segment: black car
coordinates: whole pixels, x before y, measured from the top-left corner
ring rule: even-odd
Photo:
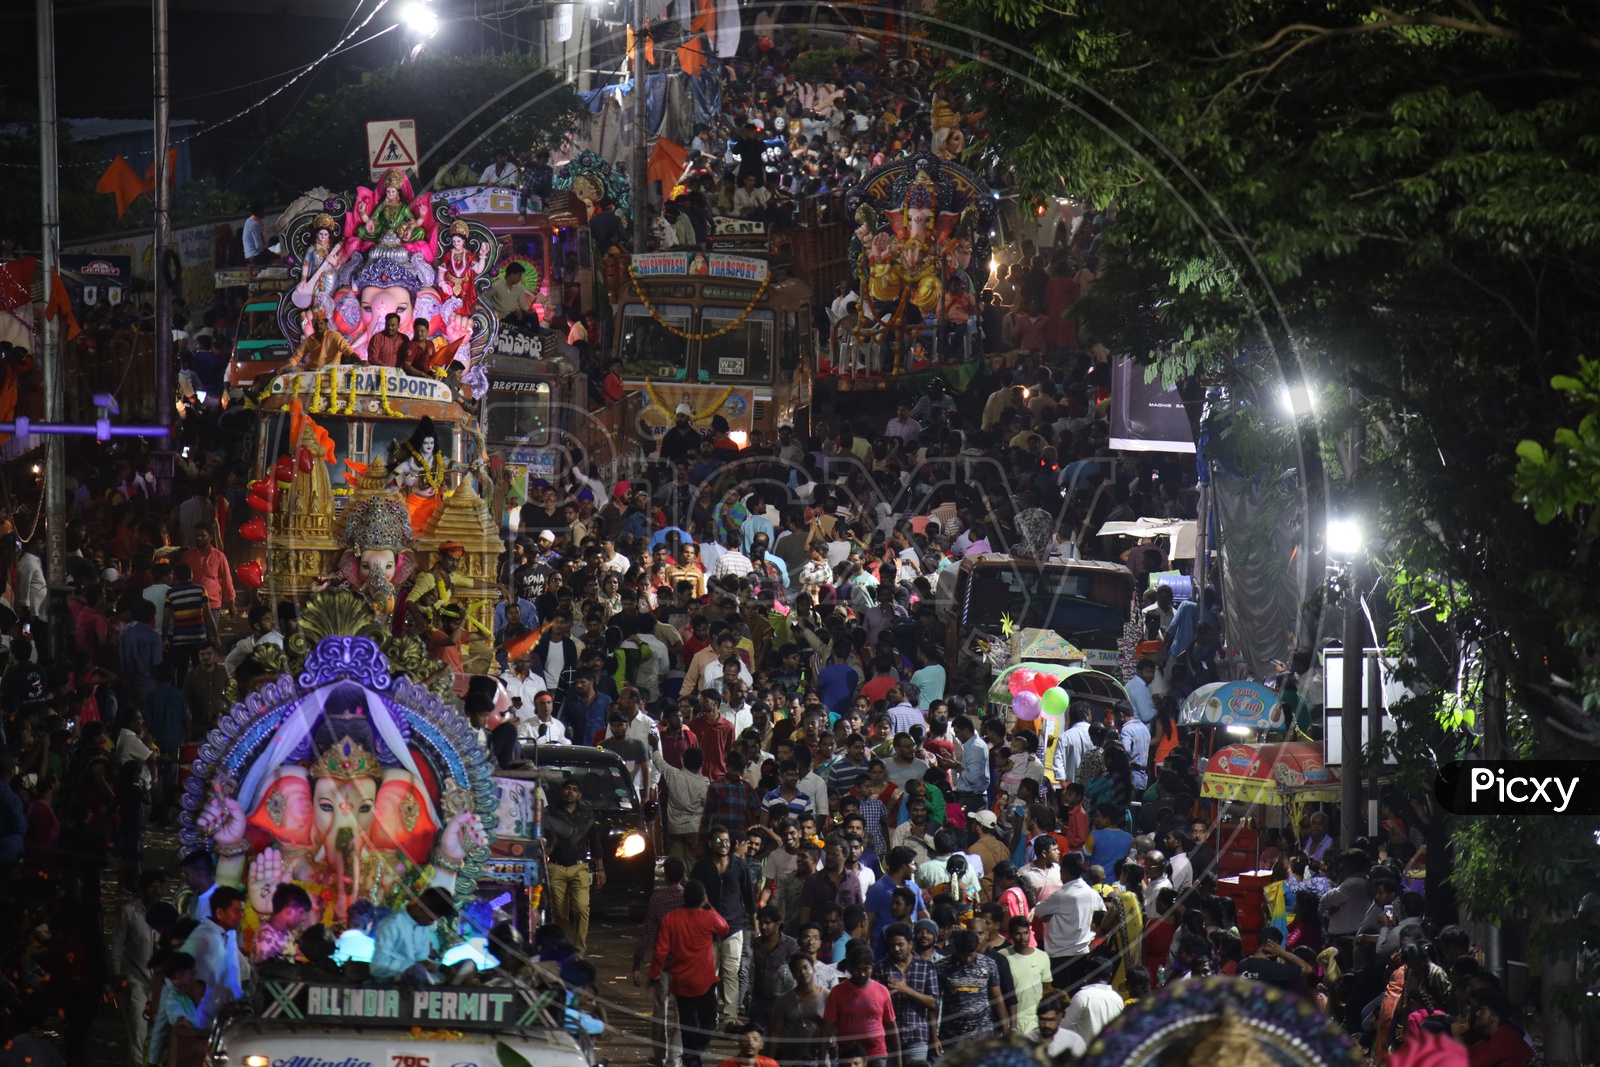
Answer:
[[[525,747],[524,754],[533,762],[535,771],[508,772],[517,777],[537,776],[548,804],[559,803],[563,779],[571,776],[579,782],[584,800],[595,809],[601,829],[607,878],[605,888],[591,892],[591,915],[624,910],[634,917],[642,917],[654,887],[656,856],[649,827],[658,806],[652,801],[642,803],[623,759],[612,751],[594,747],[545,744]]]

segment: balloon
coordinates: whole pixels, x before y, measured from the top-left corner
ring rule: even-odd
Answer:
[[[1039,697],[1040,704],[1044,714],[1052,716],[1058,716],[1066,712],[1070,704],[1070,700],[1066,691],[1059,688],[1050,688]]]
[[[1033,692],[1042,697],[1044,693],[1056,687],[1060,680],[1056,675],[1040,672],[1035,674],[1031,688]]]
[[[268,539],[269,533],[266,523],[261,517],[255,517],[243,524],[240,529],[241,536],[252,542],[259,543],[264,542]]]
[[[1037,719],[1041,712],[1041,704],[1040,697],[1032,692],[1024,690],[1013,695],[1011,706],[1012,712],[1018,720],[1029,721]]]
[[[296,449],[296,465],[300,473],[310,473],[313,469],[316,462],[316,458],[308,447],[302,445]]]
[[[243,584],[252,589],[260,588],[264,582],[264,576],[261,561],[249,561],[238,565],[235,569],[235,577]]]
[[[246,501],[247,505],[261,512],[269,514],[274,510],[274,504],[272,500],[260,494],[252,493],[247,497]]]
[[[296,473],[294,460],[288,456],[282,456],[273,464],[272,471],[275,482],[281,487],[293,482]]]
[[[1032,689],[1032,682],[1036,672],[1023,668],[1014,671],[1008,678],[1009,689],[1013,696]]]

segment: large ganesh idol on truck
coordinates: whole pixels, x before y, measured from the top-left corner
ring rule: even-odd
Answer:
[[[285,249],[296,284],[281,297],[278,316],[283,332],[298,347],[292,369],[320,370],[331,365],[382,363],[409,374],[444,376],[453,368],[468,395],[480,398],[488,385],[481,358],[492,347],[499,324],[494,312],[478,298],[496,268],[499,250],[493,234],[480,223],[452,216],[455,209],[435,205],[432,193],[414,194],[410,179],[399,169],[386,171],[374,188],[358,187],[351,206],[343,197],[330,197],[293,217],[285,226]],[[377,342],[391,314],[399,317],[398,341],[427,345],[428,358],[417,358],[412,347],[398,363],[390,362],[396,341]],[[333,342],[324,341],[324,330],[333,332]]]
[[[466,721],[414,678],[432,665],[417,639],[388,635],[361,597],[345,590],[318,596],[307,605],[300,629],[285,649],[290,670],[253,691],[208,735],[185,788],[180,834],[185,850],[209,850],[217,861],[217,881],[246,891],[245,942],[270,915],[273,892],[290,881],[306,889],[315,904],[312,920],[342,930],[360,900],[382,909],[399,907],[429,886],[439,886],[465,902],[482,871],[495,825],[496,793],[487,756]]]

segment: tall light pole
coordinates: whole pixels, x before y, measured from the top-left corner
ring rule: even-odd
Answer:
[[[645,29],[644,0],[633,0],[631,10],[633,45],[631,58],[634,86],[633,105],[633,141],[629,168],[633,213],[633,253],[638,254],[646,250],[648,223],[647,203],[649,193],[647,175],[648,166],[647,111],[644,35]]]
[[[49,306],[58,263],[60,233],[58,167],[58,128],[56,93],[53,0],[36,0],[36,25],[39,75],[39,132],[41,163],[41,261],[45,306]],[[43,485],[46,529],[45,573],[51,591],[49,617],[56,623],[49,628],[51,651],[59,654],[65,650],[66,621],[65,526],[66,522],[64,440],[59,434],[45,437],[46,458]],[[58,322],[48,316],[39,323],[47,421],[60,423],[64,414],[64,387]]]
[[[169,173],[170,109],[168,33],[168,0],[154,0],[153,52],[154,70],[154,205],[155,317],[156,388],[159,424],[170,426],[174,417],[172,375],[172,291],[166,276],[166,267],[171,246],[171,184],[173,176]]]
[[[1353,521],[1330,519],[1327,525],[1326,547],[1329,555],[1347,558],[1347,589],[1344,606],[1340,720],[1342,753],[1340,771],[1341,801],[1340,844],[1348,849],[1362,833],[1361,781],[1356,769],[1361,750],[1365,652],[1361,612],[1362,543],[1359,529]]]

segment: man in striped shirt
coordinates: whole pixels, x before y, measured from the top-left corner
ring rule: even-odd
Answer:
[[[189,667],[196,659],[202,647],[216,644],[216,627],[205,588],[194,582],[190,564],[180,562],[173,568],[173,582],[166,595],[162,622],[169,660],[173,665],[175,683],[180,685]]]

